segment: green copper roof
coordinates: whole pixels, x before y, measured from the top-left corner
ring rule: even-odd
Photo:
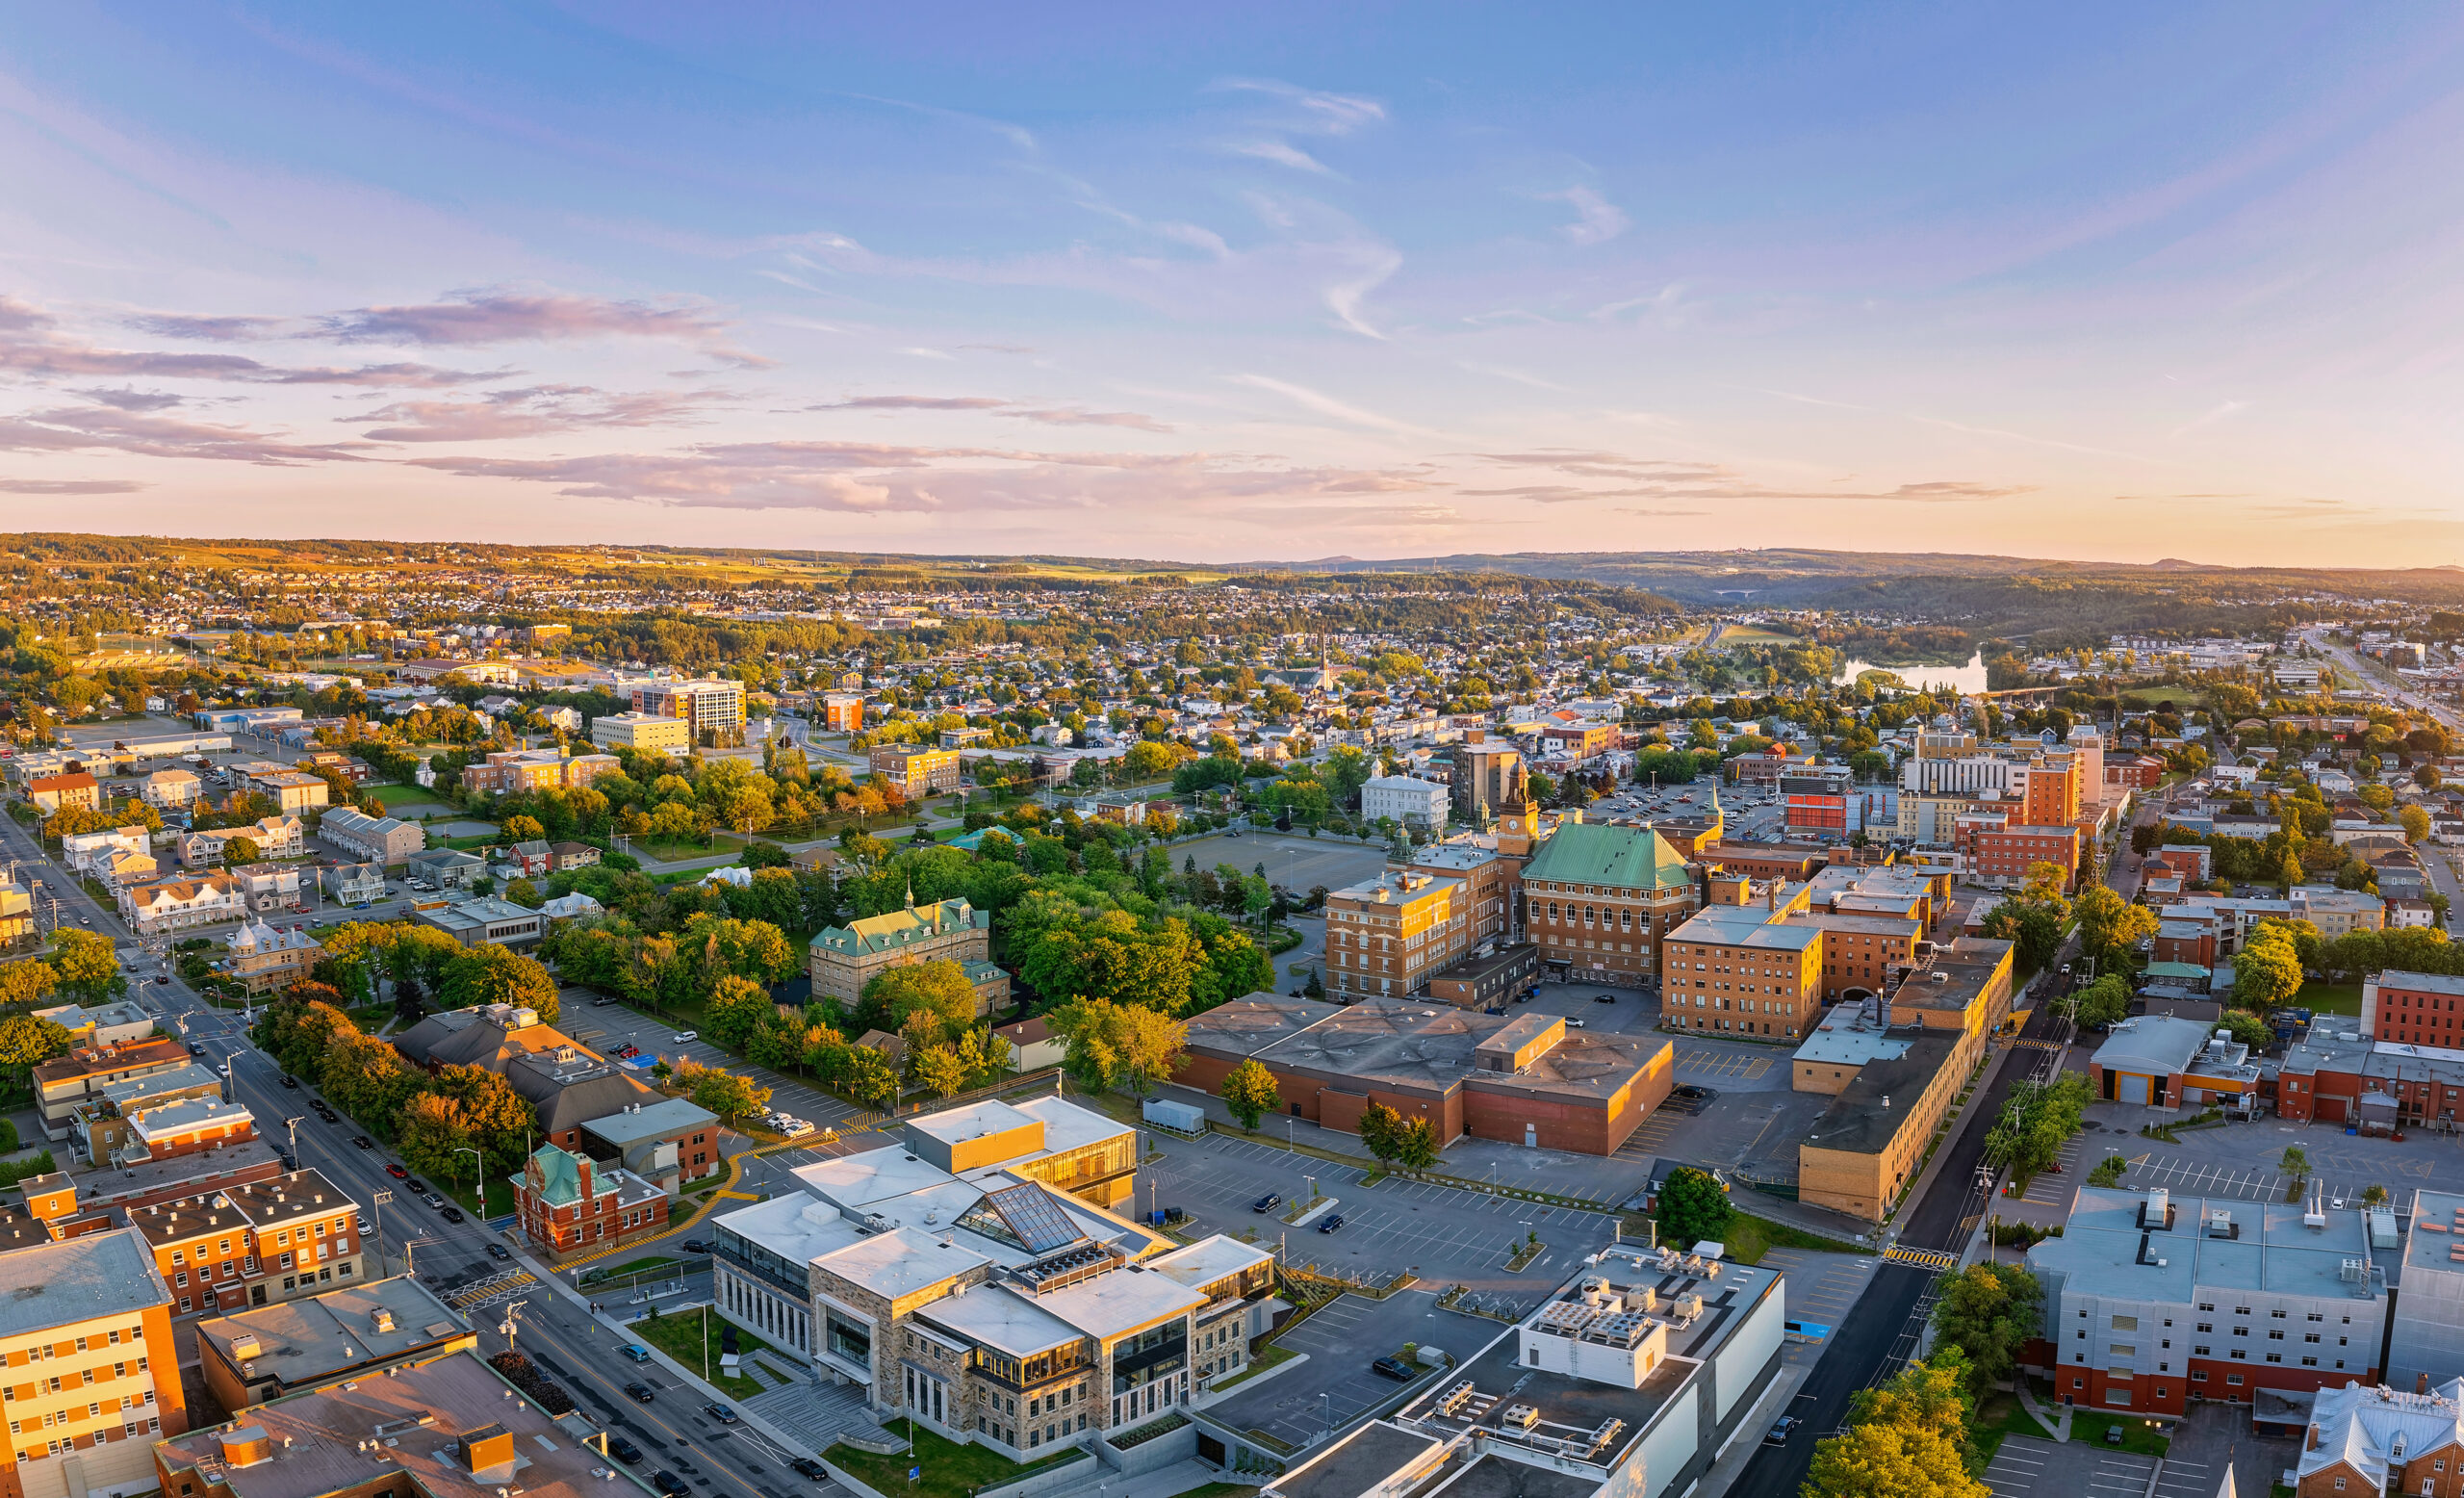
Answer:
[[[1685,861],[1653,830],[1604,823],[1560,824],[1523,872],[1524,883],[1544,882],[1641,889],[1659,888],[1688,883]]]

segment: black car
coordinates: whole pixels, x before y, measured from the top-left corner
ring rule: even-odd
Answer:
[[[281,1084],[285,1089],[295,1090],[298,1086],[296,1076],[286,1075],[281,1078]]]
[[[206,1052],[205,1048],[201,1044],[192,1042],[187,1046],[189,1053],[192,1056],[204,1056]]]
[[[466,1221],[466,1215],[457,1207],[449,1205],[443,1209],[441,1215],[445,1221],[454,1224],[460,1224]]]
[[[683,1480],[664,1469],[654,1475],[653,1483],[657,1489],[671,1498],[687,1498],[690,1489]]]
[[[611,1435],[607,1442],[607,1454],[617,1459],[629,1463],[636,1462],[642,1459],[643,1452],[629,1439],[620,1435]]]
[[[653,1403],[654,1392],[651,1386],[642,1382],[636,1382],[625,1385],[625,1392],[637,1402],[645,1404]]]
[[[2123,1442],[2123,1433],[2120,1425],[2109,1424],[2106,1428],[2104,1437],[2105,1444],[2112,1446],[2120,1446]]]
[[[1593,1001],[1600,1004],[1612,1004],[1616,1002],[1615,995],[1604,994],[1596,996]]]
[[[1716,1090],[1693,1084],[1680,1084],[1672,1089],[1672,1096],[1698,1103],[1706,1103],[1715,1099],[1719,1096]]]
[[[363,1134],[355,1136],[352,1141],[357,1148],[364,1149],[372,1149],[373,1142],[370,1137]]]
[[[1784,1446],[1792,1433],[1800,1422],[1796,1416],[1782,1416],[1769,1430],[1763,1437],[1762,1444],[1770,1446]]]
[[[697,1239],[690,1239],[683,1242],[680,1247],[687,1253],[707,1253],[711,1252],[708,1244],[705,1241]]]
[[[491,1257],[500,1260],[509,1260],[512,1256],[510,1253],[502,1244],[491,1242],[486,1245],[486,1251]]]
[[[724,1425],[732,1425],[738,1423],[739,1418],[727,1404],[712,1402],[703,1407],[706,1413]]]
[[[1280,1194],[1269,1193],[1253,1201],[1251,1209],[1254,1213],[1264,1213],[1270,1211],[1282,1204],[1284,1199]]]
[[[791,1468],[799,1474],[816,1482],[827,1480],[828,1474],[826,1469],[811,1458],[796,1458],[789,1462]]]
[[[1412,1382],[1418,1375],[1411,1365],[1397,1356],[1388,1356],[1376,1359],[1372,1365],[1373,1371],[1381,1376],[1399,1382]]]
[[[1317,1230],[1322,1234],[1334,1232],[1344,1225],[1344,1219],[1341,1213],[1331,1213],[1318,1224]]]

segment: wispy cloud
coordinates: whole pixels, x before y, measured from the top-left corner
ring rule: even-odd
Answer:
[[[73,393],[98,403],[128,411],[149,411],[173,408],[186,402],[186,398],[171,392],[160,391],[141,391],[129,387],[89,387]]]
[[[128,326],[162,337],[207,342],[245,342],[278,337],[292,320],[265,315],[192,315],[168,313],[139,313],[124,320]]]
[[[1630,224],[1627,215],[1590,187],[1576,185],[1562,191],[1540,194],[1545,198],[1569,204],[1576,211],[1576,221],[1561,228],[1559,232],[1571,243],[1578,245],[1591,245],[1613,239],[1624,233]]]
[[[626,301],[572,295],[473,291],[451,294],[446,300],[420,304],[373,306],[323,315],[315,321],[325,336],[346,343],[397,343],[454,347],[482,346],[517,342],[558,342],[605,337],[666,339],[691,346],[732,364],[765,367],[770,361],[735,349],[727,337],[731,324],[700,303]]]
[[[394,402],[369,414],[364,420],[397,424],[367,430],[362,435],[372,441],[405,443],[489,440],[594,429],[638,427],[683,423],[696,419],[702,408],[721,398],[710,392],[609,393],[587,386],[547,385],[491,392],[475,400]]]
[[[101,479],[90,480],[0,478],[0,493],[35,496],[94,496],[134,493],[146,489],[147,485],[133,481]]]
[[[504,374],[448,370],[423,364],[399,363],[350,368],[279,366],[238,355],[116,349],[99,347],[59,331],[56,318],[28,303],[0,296],[0,373],[37,379],[85,376],[205,379],[269,385],[322,384],[375,387],[447,387],[500,377]]]
[[[1384,122],[1388,116],[1384,105],[1365,96],[1313,90],[1271,79],[1236,78],[1221,80],[1213,86],[1216,90],[1251,92],[1265,95],[1292,106],[1296,116],[1295,126],[1330,135],[1345,135],[1364,126]]]
[[[1368,294],[1393,275],[1401,264],[1401,255],[1378,245],[1367,258],[1358,274],[1333,283],[1325,290],[1325,301],[1345,327],[1371,338],[1385,342],[1387,335],[1369,323],[1361,312],[1361,303]]]
[[[1467,497],[1527,498],[1546,504],[1621,498],[1675,500],[1884,502],[1920,504],[1957,504],[2009,498],[2036,491],[2034,485],[1987,483],[1960,480],[1929,480],[1905,483],[1889,489],[1774,485],[1755,481],[1721,464],[1639,458],[1614,452],[1543,449],[1530,452],[1471,454],[1504,466],[1547,469],[1573,477],[1624,480],[1622,487],[1595,489],[1564,484],[1541,484],[1502,488],[1457,489]]]
[[[808,410],[861,410],[978,411],[1054,426],[1100,426],[1168,433],[1175,428],[1141,413],[1093,411],[1076,407],[1042,407],[995,398],[974,397],[932,397],[892,395],[857,398],[808,406]]]
[[[1457,367],[1469,372],[1504,379],[1538,389],[1563,394],[1573,394],[1569,387],[1547,380],[1523,371],[1506,367],[1458,360]]]
[[[1331,177],[1338,175],[1333,169],[1299,148],[1280,140],[1267,139],[1238,142],[1227,144],[1223,149],[1232,154],[1256,158],[1308,172]]]
[[[1315,412],[1356,426],[1410,436],[1432,437],[1438,434],[1427,429],[1358,407],[1308,387],[1260,374],[1246,374],[1231,376],[1233,382],[1272,393]]]
[[[198,423],[96,405],[40,410],[0,419],[0,451],[41,452],[113,451],[143,456],[245,462],[269,466],[295,466],[315,462],[361,459],[361,444],[298,444],[244,427]]]

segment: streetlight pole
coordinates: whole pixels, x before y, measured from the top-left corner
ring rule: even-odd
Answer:
[[[382,1206],[394,1200],[394,1192],[388,1188],[381,1188],[372,1192],[371,1199],[375,1210],[377,1254],[380,1271],[384,1268],[385,1260],[382,1227]]]
[[[468,1147],[458,1147],[454,1152],[457,1156],[461,1153],[473,1153],[477,1163],[475,1172],[475,1191],[480,1215],[484,1221],[484,1156],[478,1149]]]
[[[295,1116],[286,1120],[286,1125],[289,1131],[292,1159],[295,1170],[298,1157],[296,1143],[296,1127],[304,1116]]]

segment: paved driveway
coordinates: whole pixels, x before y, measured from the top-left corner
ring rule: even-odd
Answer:
[[[1321,1441],[1328,1431],[1341,1432],[1365,1413],[1399,1396],[1406,1386],[1371,1372],[1370,1365],[1376,1357],[1398,1354],[1405,1342],[1433,1343],[1463,1362],[1504,1329],[1502,1324],[1436,1312],[1432,1293],[1413,1289],[1380,1302],[1348,1295],[1332,1302],[1277,1339],[1278,1345],[1308,1356],[1311,1361],[1274,1376],[1254,1387],[1240,1385],[1205,1412],[1237,1431],[1261,1431],[1296,1449]]]

